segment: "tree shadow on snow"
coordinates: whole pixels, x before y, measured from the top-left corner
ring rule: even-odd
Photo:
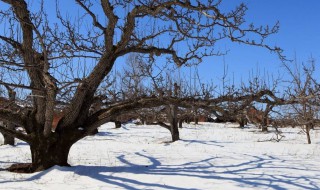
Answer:
[[[179,165],[168,165],[162,164],[159,160],[141,153],[136,153],[136,155],[143,157],[149,160],[152,164],[148,165],[138,165],[131,162],[122,155],[118,157],[119,161],[127,166],[110,167],[100,166],[76,166],[74,172],[80,175],[89,177],[106,183],[115,185],[123,188],[136,190],[138,186],[144,186],[150,188],[158,188],[184,190],[190,190],[194,188],[182,188],[170,185],[167,185],[143,182],[123,177],[112,176],[113,173],[142,174],[165,176],[180,176],[205,179],[211,179],[229,181],[240,187],[244,187],[260,189],[265,188],[279,190],[285,190],[289,186],[293,188],[315,190],[320,188],[320,176],[304,175],[305,174],[298,175],[299,173],[304,173],[311,170],[310,169],[298,167],[291,167],[280,163],[285,163],[288,161],[270,156],[256,156],[244,155],[251,157],[248,161],[232,165],[222,165],[216,166],[213,164],[217,158],[212,157],[195,162],[191,162]],[[291,175],[279,173],[270,172],[270,170],[282,171],[289,170],[295,175]],[[267,171],[263,173],[263,170],[269,170],[269,174]]]
[[[59,170],[73,172],[78,175],[89,177],[93,179],[125,189],[136,190],[143,188],[157,189],[186,190],[192,190],[197,188],[184,188],[168,184],[153,183],[142,180],[137,180],[126,177],[121,177],[114,175],[124,173],[130,176],[137,174],[143,174],[162,177],[167,176],[174,176],[223,181],[225,183],[231,183],[242,188],[266,189],[283,190],[290,188],[313,190],[320,189],[320,176],[314,175],[319,170],[312,170],[311,167],[304,167],[301,162],[301,165],[289,166],[289,161],[279,158],[265,155],[259,156],[255,156],[244,154],[248,161],[238,160],[238,164],[225,164],[218,161],[231,158],[222,158],[212,157],[193,162],[190,162],[178,165],[169,165],[163,164],[157,159],[142,153],[137,152],[136,155],[149,161],[150,165],[140,165],[132,163],[125,155],[118,156],[118,160],[126,166],[109,167],[105,166],[84,166],[82,165],[70,167],[60,167],[54,168]],[[50,172],[50,168],[49,170],[41,172],[27,179],[20,181],[30,181],[38,179]],[[305,172],[313,172],[306,176]],[[8,182],[0,180],[0,184]],[[18,182],[16,180],[9,182]]]
[[[225,146],[217,144],[220,142],[214,141],[210,141],[194,140],[185,140],[181,139],[180,141],[188,143],[188,145],[191,144],[199,144],[208,145],[212,145],[223,148]]]

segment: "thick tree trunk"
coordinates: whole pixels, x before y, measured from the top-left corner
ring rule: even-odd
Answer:
[[[121,122],[116,120],[114,123],[115,123],[115,128],[121,128]]]
[[[172,137],[172,142],[174,142],[178,140],[180,140],[178,125],[178,124],[175,120],[174,118],[173,120],[170,124],[171,130],[170,130]]]
[[[262,125],[261,127],[261,131],[264,132],[268,132],[268,126],[266,125]]]
[[[247,121],[245,117],[240,117],[238,121],[239,125],[240,128],[244,128],[247,123]]]
[[[32,170],[35,171],[41,171],[49,168],[55,165],[64,166],[70,166],[67,161],[68,161],[68,157],[71,146],[71,145],[64,144],[66,145],[57,145],[61,143],[56,143],[58,144],[34,145],[30,145],[31,152],[32,156]]]
[[[4,134],[3,133],[4,139],[4,145],[10,145],[14,146],[15,144],[14,138],[8,135]]]
[[[239,122],[239,126],[240,128],[244,128],[245,125],[244,124],[243,120],[240,120]]]
[[[30,148],[31,152],[32,160],[31,172],[33,172],[45,170],[51,167],[56,165],[63,166],[70,166],[68,163],[68,157],[70,149],[73,144],[66,140],[60,138],[59,140],[54,142],[50,139],[43,139],[39,142],[34,142],[30,144]]]
[[[261,128],[263,133],[264,132],[268,132],[268,121],[267,114],[263,116],[262,124]]]
[[[194,119],[195,125],[198,125],[198,122],[199,120],[197,116],[195,116]]]
[[[92,136],[97,135],[95,134],[99,133],[98,129],[94,129],[90,134]]]
[[[15,143],[15,138],[9,135],[5,134],[3,134],[4,140],[4,145],[12,145],[12,147]],[[15,127],[15,125],[11,123],[9,123],[8,125],[7,123],[7,128],[13,130]]]
[[[169,125],[162,122],[159,122],[155,123],[169,130],[171,134],[172,143],[173,142],[174,142],[178,140],[180,140],[179,133],[178,124],[176,121],[174,125],[174,122],[171,122],[174,120],[170,120],[170,121]]]
[[[32,163],[22,163],[14,164],[7,169],[8,170],[12,172],[25,173],[31,173],[45,170],[56,165],[61,166],[70,166],[68,163],[68,157],[70,149],[73,143],[68,143],[62,139],[59,139],[59,140],[55,142],[51,141],[53,139],[42,139],[40,143],[39,141],[30,143],[30,147],[31,153]]]

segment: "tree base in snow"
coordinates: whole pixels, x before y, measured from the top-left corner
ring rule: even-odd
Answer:
[[[19,173],[32,173],[37,172],[42,170],[36,170],[35,167],[32,166],[32,163],[15,163],[17,164],[12,164],[9,168],[5,169],[10,172]],[[70,167],[70,165],[69,165],[65,167]]]

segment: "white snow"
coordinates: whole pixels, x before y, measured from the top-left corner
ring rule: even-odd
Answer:
[[[100,189],[161,189],[182,190],[205,189],[211,190],[258,189],[278,190],[291,189],[320,189],[320,129],[311,131],[313,144],[308,146],[305,134],[300,133],[301,129],[295,128],[282,129],[284,137],[280,142],[268,141],[276,138],[275,133],[260,133],[258,129],[251,126],[242,130],[231,124],[216,124],[202,123],[198,125],[186,125],[180,132],[181,140],[170,144],[170,133],[166,129],[156,126],[137,126],[133,124],[127,124],[118,129],[114,129],[114,124],[110,123],[102,126],[96,136],[88,137],[78,142],[72,147],[69,158],[69,162],[73,167],[63,167],[55,166],[46,171],[30,174],[11,173],[4,170],[0,171],[0,189],[23,189],[27,190],[46,189],[83,189],[87,190]],[[16,162],[30,162],[30,150],[26,143],[19,141],[16,147],[6,146],[0,146],[0,168],[5,168]],[[0,143],[4,142],[0,136]]]

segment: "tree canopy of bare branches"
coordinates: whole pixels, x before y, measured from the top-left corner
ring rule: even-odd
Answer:
[[[156,101],[154,97],[140,98],[115,103],[93,114],[89,114],[90,108],[95,99],[96,92],[110,72],[118,58],[131,53],[145,54],[151,63],[159,57],[166,57],[171,62],[179,66],[201,62],[203,57],[223,54],[213,48],[218,41],[225,39],[249,45],[262,47],[276,53],[283,59],[282,50],[277,47],[273,47],[265,43],[265,39],[278,31],[279,25],[261,27],[246,23],[244,18],[247,8],[245,4],[240,4],[230,11],[226,12],[220,9],[221,0],[196,1],[172,0],[109,0],[93,1],[89,0],[61,1],[56,1],[56,13],[49,12],[50,7],[47,1],[36,1],[14,0],[1,0],[0,23],[3,29],[0,34],[0,62],[1,68],[6,70],[5,76],[1,78],[0,85],[7,85],[17,89],[23,89],[25,95],[32,99],[26,106],[20,106],[18,110],[8,109],[0,109],[0,119],[25,128],[25,133],[0,127],[1,132],[9,134],[30,144],[32,159],[31,171],[37,171],[46,169],[54,165],[68,165],[67,161],[69,150],[74,143],[86,136],[100,125],[107,121],[116,114],[141,107],[156,106],[164,101]],[[78,14],[74,15],[64,13],[62,7],[71,4],[79,8]],[[57,110],[59,114],[59,120],[54,131],[52,126]],[[59,100],[66,97],[63,106],[59,106]],[[173,103],[182,102],[175,99],[170,99]]]

